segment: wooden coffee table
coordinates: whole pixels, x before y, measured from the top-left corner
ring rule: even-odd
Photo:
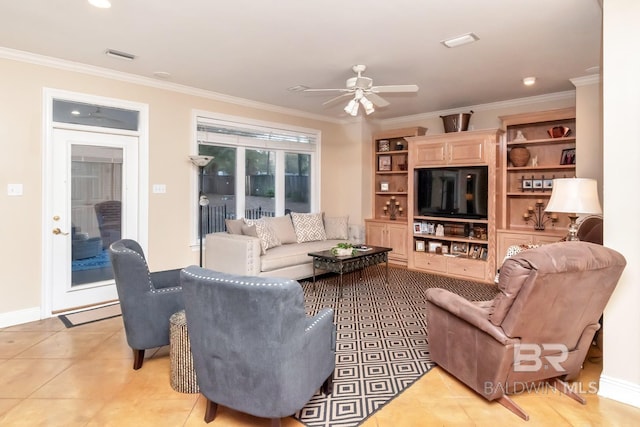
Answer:
[[[316,268],[330,272],[339,274],[339,298],[342,298],[342,274],[364,269],[366,267],[376,265],[384,262],[386,265],[386,283],[389,283],[388,253],[393,249],[384,247],[366,246],[367,250],[359,250],[355,255],[339,256],[334,256],[330,250],[308,253],[309,256],[313,257],[313,289],[315,292],[316,272]]]

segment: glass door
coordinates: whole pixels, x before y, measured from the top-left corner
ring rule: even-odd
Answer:
[[[116,300],[117,296],[108,253],[109,245],[124,236],[137,236],[137,230],[137,153],[137,137],[80,131],[55,129],[54,134],[52,180],[53,186],[51,223],[52,243],[52,311],[61,311]]]

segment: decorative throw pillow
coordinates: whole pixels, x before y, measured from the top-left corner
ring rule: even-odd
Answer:
[[[235,219],[237,220],[229,219],[225,219],[225,224],[227,232],[227,233],[232,234],[243,234],[242,231],[242,227],[244,223],[243,219]]]
[[[324,225],[325,229],[326,239],[338,239],[347,240],[349,239],[348,230],[348,215],[343,217],[324,217]]]
[[[263,254],[270,248],[280,246],[281,244],[270,225],[263,219],[256,220],[252,220],[244,219],[245,224],[251,226],[255,226],[256,231],[257,235],[260,240]]]
[[[242,227],[242,234],[245,235],[258,238],[258,237],[255,225],[251,225],[243,224]]]
[[[282,244],[297,243],[297,238],[290,215],[288,214],[283,216],[277,217],[265,217],[263,218],[271,227],[275,233],[276,236]]]
[[[317,241],[326,240],[326,236],[322,217],[322,213],[293,213],[292,211],[291,216],[298,243],[313,241]]]

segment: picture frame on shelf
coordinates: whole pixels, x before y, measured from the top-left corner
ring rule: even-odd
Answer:
[[[480,245],[471,245],[468,256],[473,259],[477,259],[480,258],[481,249]]]
[[[449,252],[449,246],[447,244],[443,244],[441,248],[441,253],[444,254],[448,254]]]
[[[442,244],[442,242],[430,241],[428,245],[428,252],[433,253],[437,253],[439,248],[441,252]]]
[[[378,151],[382,152],[386,152],[390,151],[390,144],[389,140],[384,139],[378,141]]]
[[[378,170],[381,171],[391,171],[392,169],[392,160],[390,155],[380,155],[378,159]]]
[[[535,190],[539,190],[543,189],[543,180],[541,179],[533,179],[532,182],[532,188]]]
[[[414,233],[422,233],[422,224],[419,222],[417,222],[413,224],[413,227]]]
[[[380,185],[380,191],[385,192],[389,191],[389,183],[387,182],[381,182]]]
[[[418,252],[425,252],[425,241],[423,240],[416,240],[415,243],[415,250]]]
[[[485,260],[486,260],[488,255],[488,251],[486,247],[482,247],[480,251],[480,259]]]
[[[574,165],[576,162],[576,149],[574,148],[569,148],[567,149],[563,149],[561,154],[560,165]]]
[[[451,247],[451,254],[454,255],[467,255],[469,247],[468,243],[464,242],[452,242]]]
[[[551,190],[553,187],[553,179],[544,179],[543,182],[543,189],[547,189]]]
[[[522,179],[522,190],[525,191],[531,191],[533,188],[533,179]]]

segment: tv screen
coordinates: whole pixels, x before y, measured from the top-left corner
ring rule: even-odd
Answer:
[[[453,167],[417,169],[415,173],[415,187],[417,195],[416,208],[416,215],[425,216],[436,216],[475,219],[487,219],[488,191],[488,166],[473,166],[471,167]]]

